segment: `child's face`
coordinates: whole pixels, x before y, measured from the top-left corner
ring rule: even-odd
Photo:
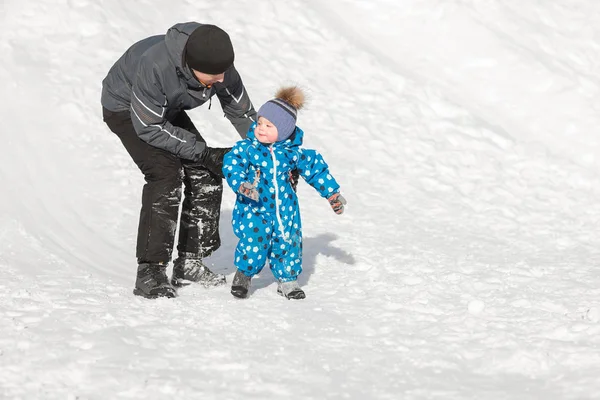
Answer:
[[[267,119],[263,117],[259,117],[257,125],[255,129],[255,135],[258,141],[264,144],[270,144],[276,142],[278,135],[278,131],[276,127],[272,122]]]

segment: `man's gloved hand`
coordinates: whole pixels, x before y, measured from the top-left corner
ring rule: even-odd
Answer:
[[[238,190],[239,193],[248,198],[254,201],[258,201],[259,195],[258,191],[257,191],[255,186],[252,183],[248,182],[243,182],[240,186]]]
[[[329,197],[328,200],[333,210],[336,214],[342,214],[344,210],[344,205],[348,203],[347,202],[345,198],[338,192]]]
[[[196,164],[204,167],[214,174],[221,178],[225,178],[222,171],[224,155],[230,151],[232,147],[224,148],[218,148],[206,147]]]
[[[289,176],[289,180],[293,190],[296,192],[299,179],[299,173],[298,169],[293,169],[295,170],[290,171]]]

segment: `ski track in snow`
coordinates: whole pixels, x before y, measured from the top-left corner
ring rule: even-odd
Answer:
[[[598,238],[600,215],[597,161],[589,156],[599,147],[596,135],[583,129],[598,122],[594,104],[581,109],[582,118],[571,141],[561,128],[546,134],[543,129],[569,126],[569,113],[588,100],[597,100],[598,80],[595,76],[598,5],[578,3],[579,7],[508,2],[362,2],[338,0],[324,4],[313,2],[181,2],[176,8],[162,3],[72,0],[59,2],[5,1],[0,49],[7,59],[0,69],[0,86],[14,97],[1,111],[10,131],[26,132],[18,135],[3,133],[1,182],[11,193],[1,199],[0,265],[5,277],[0,283],[0,397],[10,399],[200,398],[415,399],[592,399],[600,388]],[[181,290],[179,299],[150,301],[133,297],[135,235],[142,179],[116,139],[100,121],[99,83],[112,63],[130,43],[148,34],[161,33],[177,20],[214,20],[233,35],[237,63],[257,108],[284,82],[298,83],[308,91],[309,102],[298,121],[306,133],[305,145],[323,153],[349,202],[345,215],[336,216],[310,186],[300,185],[305,242],[304,271],[300,279],[309,298],[299,303],[277,297],[272,276],[266,271],[254,280],[249,300],[237,301],[223,287],[209,291],[194,287]],[[237,138],[219,111],[194,110],[191,116],[213,146],[226,146]],[[227,187],[222,218],[223,246],[210,260],[216,270],[233,276],[232,257],[236,242],[229,224],[234,197]],[[468,47],[458,47],[454,57],[422,34],[448,33],[448,43],[471,29],[478,33],[473,49],[487,48],[504,59],[466,58]],[[549,122],[543,120],[544,103],[525,107],[518,86],[539,71],[538,89],[529,99],[548,97]],[[393,17],[407,24],[396,32],[397,54],[383,52]],[[487,81],[486,91],[463,78],[469,74]],[[562,113],[551,101],[573,101]],[[46,66],[38,80],[36,65]],[[584,20],[585,30],[572,29]],[[438,61],[456,62],[453,69]]]

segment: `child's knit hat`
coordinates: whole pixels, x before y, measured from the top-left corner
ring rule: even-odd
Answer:
[[[280,88],[277,92],[274,99],[268,101],[259,108],[258,117],[264,117],[274,124],[278,131],[278,136],[277,141],[283,141],[289,138],[294,133],[297,117],[297,111],[303,107],[305,99],[303,91],[296,86]]]

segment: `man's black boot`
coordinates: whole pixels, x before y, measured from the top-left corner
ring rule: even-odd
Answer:
[[[137,277],[133,294],[151,299],[162,297],[173,298],[177,296],[176,290],[169,282],[166,272],[166,266],[161,264],[145,263],[140,263],[138,266]]]

